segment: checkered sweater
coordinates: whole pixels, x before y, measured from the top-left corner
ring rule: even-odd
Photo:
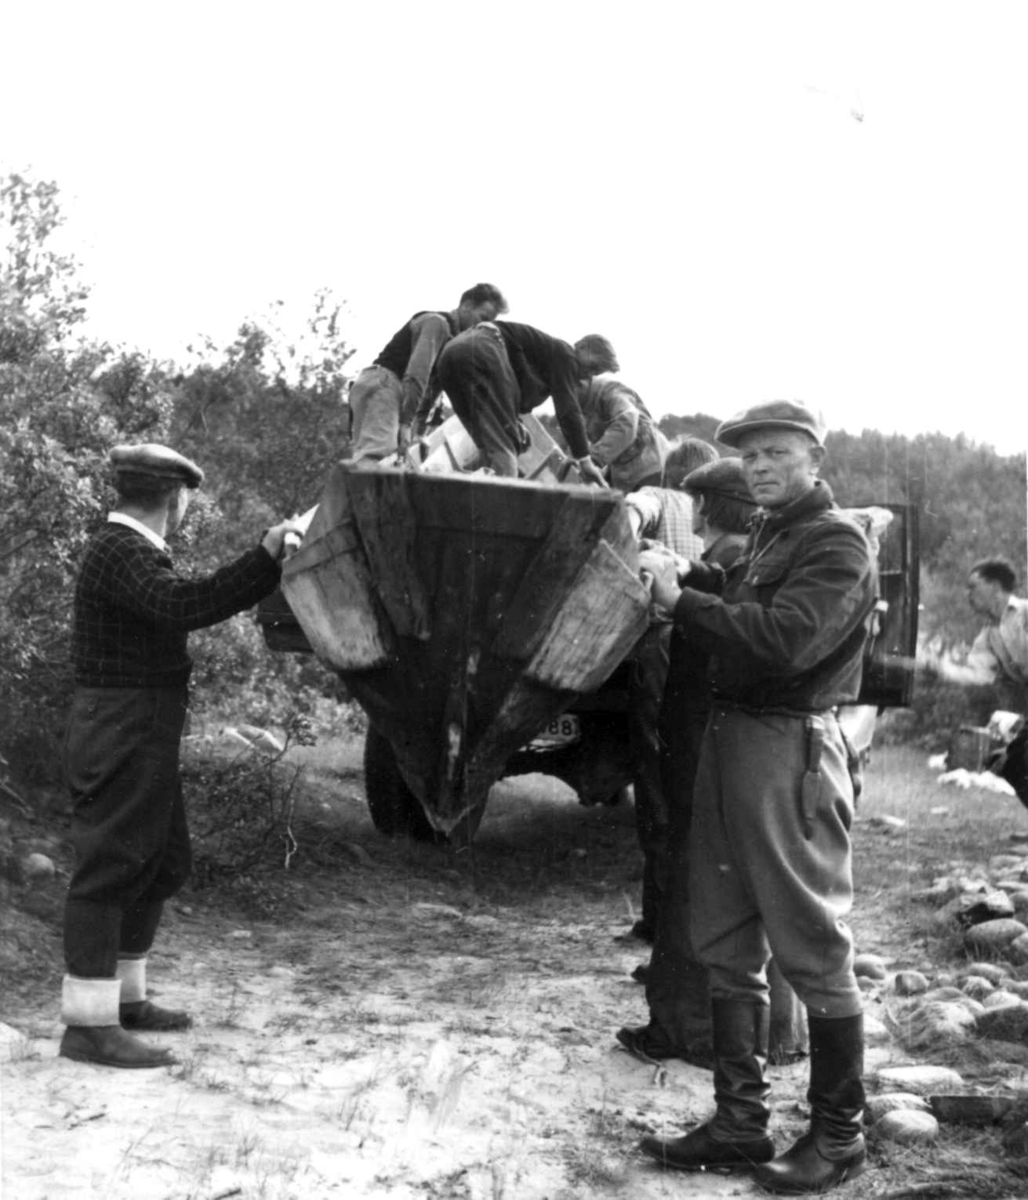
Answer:
[[[170,557],[135,530],[119,524],[107,524],[89,544],[77,582],[72,637],[72,658],[76,682],[85,686],[118,687],[151,687],[177,685],[187,682],[192,664],[187,649],[187,632],[212,625],[250,607],[275,588],[281,571],[262,545],[248,551],[235,561],[204,578],[188,579],[176,573]]]

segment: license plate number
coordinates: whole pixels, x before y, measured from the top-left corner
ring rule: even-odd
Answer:
[[[580,721],[577,715],[565,713],[554,719],[532,740],[531,745],[538,747],[548,747],[573,744],[579,741],[581,736],[581,728]]]

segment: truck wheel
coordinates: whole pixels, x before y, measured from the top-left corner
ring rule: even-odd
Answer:
[[[370,725],[366,735],[364,754],[365,791],[372,822],[378,831],[390,837],[409,836],[415,841],[433,843],[446,843],[446,837],[433,828],[417,798],[407,785],[397,765],[393,746],[385,736]]]

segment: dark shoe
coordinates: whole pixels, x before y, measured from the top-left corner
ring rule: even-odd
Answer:
[[[631,973],[631,978],[638,983],[644,985],[647,983],[649,971],[649,964],[640,964],[635,967]]]
[[[866,1150],[862,1142],[845,1157],[833,1160],[825,1157],[819,1148],[817,1132],[812,1129],[802,1137],[785,1153],[757,1169],[753,1178],[764,1190],[774,1194],[795,1195],[824,1192],[859,1176],[866,1170]]]
[[[131,1030],[146,1031],[172,1031],[188,1029],[192,1026],[192,1017],[186,1011],[165,1009],[147,1000],[137,1002],[123,1003],[119,1006],[119,1019],[123,1028]]]
[[[127,1069],[155,1068],[175,1065],[178,1061],[171,1052],[140,1040],[120,1027],[113,1026],[66,1026],[59,1048],[59,1056],[82,1062]]]
[[[615,941],[627,941],[631,939],[637,939],[652,945],[655,937],[655,924],[639,919],[634,922],[629,931],[616,937]]]
[[[661,1062],[671,1059],[679,1059],[689,1064],[712,1071],[714,1063],[711,1045],[696,1044],[685,1047],[675,1046],[655,1031],[652,1025],[638,1027],[624,1027],[616,1032],[616,1037],[621,1046],[640,1061],[647,1063]]]
[[[703,1124],[683,1137],[665,1140],[650,1136],[640,1141],[640,1150],[666,1168],[696,1171],[712,1170],[726,1173],[738,1170],[746,1170],[770,1161],[774,1156],[774,1146],[770,1137],[766,1135],[743,1141],[717,1141],[711,1136],[708,1124]]]

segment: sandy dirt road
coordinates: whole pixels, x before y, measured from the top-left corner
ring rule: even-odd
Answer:
[[[341,1197],[430,1198],[437,1200],[568,1200],[573,1197],[710,1197],[758,1194],[747,1178],[664,1174],[634,1149],[644,1131],[674,1132],[707,1115],[711,1075],[676,1061],[657,1071],[616,1048],[616,1027],[645,1020],[644,992],[628,976],[646,947],[615,940],[629,925],[640,884],[631,810],[622,808],[582,809],[553,781],[536,776],[499,784],[476,844],[466,853],[381,839],[371,828],[362,802],[359,766],[351,761],[314,790],[322,824],[303,838],[279,912],[260,920],[228,909],[209,893],[185,894],[171,908],[149,971],[158,1000],[194,1012],[194,1029],[157,1039],[175,1048],[181,1065],[156,1071],[110,1071],[57,1058],[57,993],[23,995],[2,1017],[29,1037],[2,1066],[2,1197],[7,1200],[103,1197],[107,1200],[207,1200]],[[805,1065],[773,1068],[776,1131],[783,1145],[804,1126]]]

